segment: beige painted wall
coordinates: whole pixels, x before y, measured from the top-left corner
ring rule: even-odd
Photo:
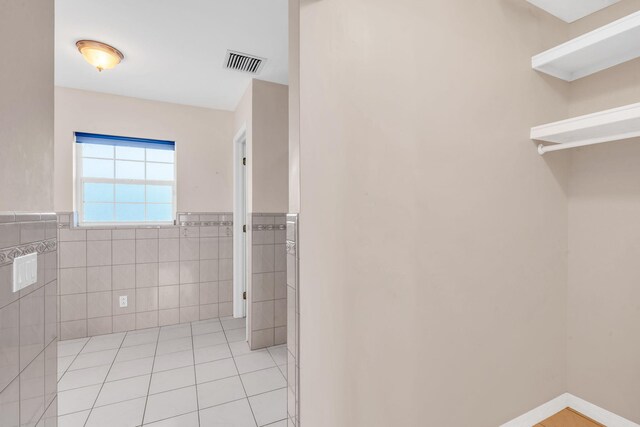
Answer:
[[[521,1],[415,0],[302,0],[301,5],[301,137],[300,162],[302,195],[300,220],[301,388],[301,422],[307,427],[400,426],[495,427],[566,391],[566,318],[567,244],[566,155],[540,158],[528,136],[530,126],[567,116],[568,85],[530,71],[530,56],[567,38],[569,27]]]
[[[286,213],[288,209],[288,131],[288,86],[259,80],[253,80],[253,87],[252,163],[253,183],[252,195],[253,201],[252,211],[262,213]]]
[[[568,391],[578,396],[640,424],[640,268],[640,167],[640,139],[625,141],[572,150],[569,196],[568,368]],[[640,98],[640,59],[622,65],[575,82],[571,86],[571,116],[579,115],[638,102]],[[618,4],[572,25],[572,35],[578,35],[631,13],[640,10],[640,0],[625,0]]]
[[[288,86],[253,79],[237,106],[234,121],[235,133],[239,132],[243,125],[247,128],[247,150],[248,168],[247,172],[248,190],[248,212],[263,213],[286,213],[288,209],[288,164],[289,160],[288,143]]]
[[[228,212],[232,210],[233,198],[233,113],[229,112],[139,99],[57,87],[55,91],[56,116],[55,121],[55,211],[73,211],[73,176],[74,172],[73,135],[75,131],[115,135],[172,140],[176,141],[177,163],[177,211],[206,212]]]
[[[53,207],[53,188],[52,177],[54,167],[53,154],[54,100],[53,84],[54,28],[54,0],[24,1],[0,0],[0,50],[4,58],[0,63],[0,182],[0,211],[51,211]]]

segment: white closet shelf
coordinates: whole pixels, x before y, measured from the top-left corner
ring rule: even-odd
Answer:
[[[537,148],[540,154],[547,152],[626,139],[640,136],[640,103],[634,104],[595,113],[531,128],[531,139],[558,144],[547,146],[541,145]]]
[[[570,23],[616,3],[621,0],[526,0],[530,3],[567,22]]]
[[[597,29],[537,55],[532,58],[532,67],[539,71],[567,81],[573,81],[625,62],[640,57],[640,12],[636,12],[612,23]]]

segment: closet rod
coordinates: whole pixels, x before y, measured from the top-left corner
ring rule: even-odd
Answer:
[[[602,139],[591,139],[593,140],[579,141],[566,143],[562,143],[554,145],[548,145],[538,144],[538,154],[543,155],[548,152],[557,151],[574,148],[585,146],[598,144],[608,142],[613,142],[609,139],[604,140]]]

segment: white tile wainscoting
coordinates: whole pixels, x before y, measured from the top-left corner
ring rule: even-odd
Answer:
[[[73,213],[59,213],[58,218],[59,260],[59,313],[60,337],[64,340],[223,317],[232,315],[233,262],[232,213],[212,213],[178,214],[178,225],[154,227],[74,227]],[[127,296],[128,307],[119,307],[120,296]]]
[[[191,427],[215,425],[287,427],[287,382],[287,349],[281,346],[255,351],[250,350],[245,340],[245,319],[223,318],[59,342],[58,352],[59,400],[59,427],[87,426],[146,426],[165,427],[170,426]]]
[[[289,426],[300,427],[300,363],[300,342],[299,338],[300,328],[299,291],[300,286],[299,279],[299,214],[288,214],[286,218],[286,257],[287,307],[287,356],[288,360],[287,391],[287,409]]]
[[[287,319],[286,256],[286,214],[254,213],[251,217],[250,229],[251,233],[251,270],[248,300],[248,317],[251,328],[249,336],[249,344],[253,350],[286,343],[287,335],[286,331]]]
[[[57,271],[56,218],[55,214],[0,212],[0,426],[24,426],[55,427],[56,413],[57,309],[56,305]],[[37,252],[37,281],[17,292],[13,292],[13,258]]]

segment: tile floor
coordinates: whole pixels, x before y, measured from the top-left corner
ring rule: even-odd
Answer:
[[[245,319],[216,319],[205,321],[60,342],[58,346],[59,368],[58,377],[59,427],[135,427],[139,426],[168,427],[220,426],[229,427],[261,426],[286,427],[286,346],[279,346],[252,352],[245,341]]]

